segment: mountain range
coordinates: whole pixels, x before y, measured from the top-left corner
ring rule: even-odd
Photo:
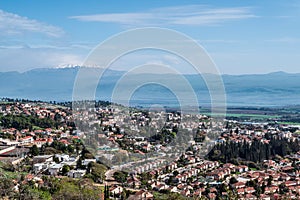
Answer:
[[[300,104],[300,74],[293,74],[282,72],[273,72],[275,73],[263,74],[241,75],[222,75],[227,98],[227,105],[232,106],[278,106],[295,105]],[[52,68],[36,69],[28,71],[22,73],[18,72],[0,72],[0,97],[18,98],[35,100],[50,101],[72,101],[73,85],[80,67],[72,67],[70,68]],[[132,95],[131,104],[134,105],[145,106],[153,104],[162,104],[171,106],[178,104],[176,97],[168,88],[155,84],[148,84],[140,88]],[[106,70],[96,91],[96,99],[101,100],[111,100],[111,96],[117,82],[126,72],[121,71]],[[210,105],[210,96],[204,80],[200,75],[183,75],[190,84],[198,98],[200,105]],[[174,81],[174,74],[136,74],[130,75],[131,80],[135,80],[144,79],[146,75],[155,81],[164,80],[174,85],[179,84]]]

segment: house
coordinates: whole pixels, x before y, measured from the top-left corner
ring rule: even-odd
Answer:
[[[210,180],[214,180],[215,178],[214,174],[210,173],[206,176],[206,179]],[[178,175],[177,177],[181,182],[183,178],[181,175]]]
[[[77,163],[78,157],[68,157],[70,158],[66,159],[68,161],[62,161],[61,164],[71,166],[76,167]]]
[[[245,187],[245,192],[249,194],[256,192],[254,191],[256,190],[252,187],[247,187],[246,189]]]
[[[47,143],[47,139],[39,138],[33,141],[33,142],[36,146],[40,148],[41,146]]]
[[[54,176],[58,175],[58,174],[62,168],[63,167],[62,164],[54,164],[50,166],[48,170],[49,170],[50,175]]]
[[[201,197],[202,193],[202,189],[204,188],[199,188],[201,189],[196,189],[198,190],[194,191],[193,195],[196,197]],[[175,191],[173,192],[178,192],[176,191]],[[172,193],[172,190],[171,191]]]
[[[86,174],[86,170],[70,170],[67,174],[68,177],[73,178],[81,178]]]
[[[295,181],[286,181],[285,184],[286,187],[295,186],[297,185],[297,182]]]
[[[47,140],[47,142],[49,145],[52,144],[53,140],[53,138],[49,137]]]
[[[172,186],[168,188],[169,191],[175,193],[179,192],[178,191],[177,187],[176,186]]]
[[[154,188],[159,191],[162,190],[168,189],[168,185],[167,185],[163,183],[159,184]]]
[[[243,165],[239,165],[241,166],[237,166],[235,169],[235,171],[240,173],[247,172],[249,170],[247,166]]]
[[[265,194],[261,194],[260,197],[261,200],[270,200],[271,199],[270,196],[269,196]]]
[[[281,168],[281,171],[288,173],[289,172],[293,172],[294,168],[295,167],[289,166],[285,166]]]
[[[37,188],[38,186],[43,184],[43,180],[41,178],[37,177],[32,174],[29,174],[24,177],[24,182],[23,180],[22,184],[26,184],[30,181],[32,181]]]
[[[265,194],[268,194],[277,192],[278,188],[278,186],[269,186],[271,187],[266,187],[265,190]]]
[[[82,164],[83,166],[87,166],[90,162],[96,162],[96,159],[84,159],[86,160],[82,160]]]
[[[189,164],[195,163],[196,161],[194,157],[188,157],[187,159]]]
[[[68,146],[70,144],[66,139],[62,139],[58,141],[62,143],[66,146]]]
[[[65,138],[69,136],[69,132],[62,132],[60,135],[61,138]]]
[[[255,195],[251,194],[246,194],[246,195],[245,199],[248,200],[257,200],[257,197]],[[242,197],[242,199],[243,199],[243,198]]]
[[[214,187],[213,187],[209,189],[210,191],[210,193],[217,193],[217,189]]]
[[[110,193],[112,196],[116,195],[120,195],[123,191],[123,187],[115,185],[109,188]]]
[[[174,162],[170,164],[169,167],[170,170],[175,170],[177,168],[177,164],[178,163]]]
[[[184,181],[184,177],[182,175],[178,174],[176,177],[177,180],[178,178],[178,181]]]
[[[223,165],[223,169],[224,168],[234,169],[235,167],[236,166],[230,163],[227,163]]]
[[[189,196],[191,194],[190,190],[186,189],[180,192],[180,194],[184,196]]]
[[[37,164],[33,164],[33,170],[35,174],[36,174],[42,171],[42,170],[46,170],[48,166],[48,164],[46,163],[35,163]]]
[[[127,185],[132,188],[139,188],[141,184],[141,183],[138,179],[134,178],[135,179],[131,179],[127,180]]]
[[[153,198],[153,194],[150,193],[150,192],[143,190],[139,191],[135,194],[130,196],[129,196],[128,200],[152,200]]]
[[[242,195],[245,194],[245,189],[244,188],[241,188],[237,189],[237,191],[238,195]]]
[[[283,181],[287,181],[290,180],[291,177],[287,174],[283,173],[281,173],[280,177]]]
[[[59,162],[65,161],[69,161],[69,155],[65,154],[55,154],[55,158],[58,158]]]
[[[23,138],[22,138],[19,140],[20,144],[26,145],[27,144],[31,144],[34,140],[32,136],[27,136]]]
[[[233,187],[236,189],[244,188],[245,186],[245,182],[238,182],[234,184],[233,183]]]
[[[210,193],[207,195],[210,200],[212,200],[216,199],[216,194],[214,193]]]

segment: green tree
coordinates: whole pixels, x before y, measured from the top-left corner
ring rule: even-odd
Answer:
[[[3,177],[1,177],[0,180],[0,196],[2,197],[6,197],[10,196],[14,193],[13,188],[14,185],[13,184],[11,180],[11,179]]]
[[[108,200],[110,196],[109,193],[109,186],[107,185],[105,185],[104,194],[104,200]]]
[[[70,171],[70,166],[66,165],[64,165],[62,169],[62,174],[65,175]]]
[[[270,175],[267,182],[267,185],[270,186],[272,185],[273,177]]]
[[[126,172],[118,171],[114,173],[113,176],[116,181],[122,183],[122,185],[127,181],[128,173]]]
[[[231,177],[233,178],[230,178],[230,184],[234,184],[238,182],[236,178],[235,177]]]
[[[88,167],[88,171],[90,171],[91,176],[92,174],[92,179],[96,182],[101,182],[99,183],[103,182],[103,181],[105,177],[105,172],[107,171],[107,167],[101,164],[92,162],[90,163],[89,163]]]
[[[37,145],[33,145],[30,149],[29,152],[32,156],[36,156],[39,155],[39,147],[38,149]]]
[[[67,148],[68,153],[72,153],[70,154],[74,153],[75,148],[74,147],[73,145],[68,145]]]
[[[176,176],[180,173],[176,170],[174,172],[173,170],[173,175]]]

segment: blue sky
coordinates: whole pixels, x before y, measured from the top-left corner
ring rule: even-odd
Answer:
[[[205,48],[217,65],[221,73],[228,74],[243,74],[266,73],[277,71],[284,71],[294,73],[300,73],[299,63],[300,47],[300,1],[243,1],[191,1],[167,0],[141,1],[137,0],[127,1],[107,1],[91,0],[87,2],[75,0],[47,1],[33,1],[1,0],[0,5],[0,71],[24,71],[35,68],[56,67],[67,65],[80,65],[91,50],[98,44],[109,37],[120,32],[133,28],[147,27],[151,26],[174,29],[188,35],[197,41]],[[151,62],[155,55],[143,52],[138,56],[132,58],[141,59],[146,62]],[[114,64],[117,70],[119,65],[133,65],[131,57]]]

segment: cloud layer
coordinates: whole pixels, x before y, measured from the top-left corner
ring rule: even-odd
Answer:
[[[256,17],[255,15],[250,12],[250,8],[246,7],[222,8],[211,8],[206,6],[198,5],[191,5],[187,6],[167,7],[162,8],[153,9],[146,12],[126,13],[113,13],[103,14],[87,15],[71,16],[70,19],[75,19],[81,21],[86,21],[101,22],[116,23],[128,26],[147,26],[170,25],[215,25],[224,22],[232,20],[244,19]]]
[[[58,38],[56,37],[60,37],[65,34],[64,33],[64,32],[61,28],[43,23],[29,18],[20,16],[16,14],[11,13],[0,10],[0,35],[22,35],[25,33],[37,33],[51,37]]]

